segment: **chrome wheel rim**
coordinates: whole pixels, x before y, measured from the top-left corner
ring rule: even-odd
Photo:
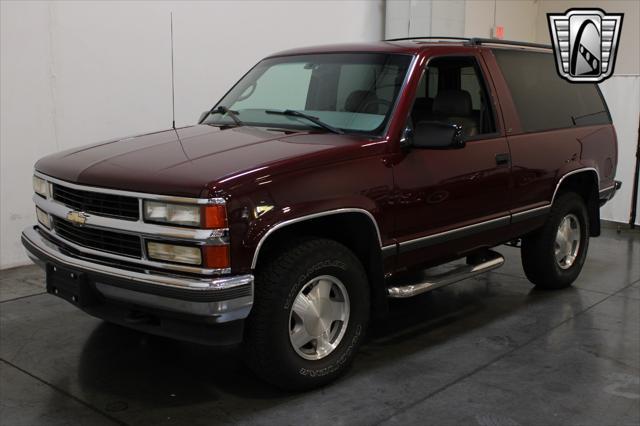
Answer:
[[[567,214],[560,222],[557,232],[555,242],[554,251],[557,264],[562,269],[568,269],[573,265],[577,257],[580,246],[580,240],[581,236],[580,223],[577,217],[573,214]]]
[[[314,278],[305,284],[298,293],[291,307],[289,318],[289,335],[291,344],[298,355],[307,360],[319,360],[329,355],[338,347],[347,329],[350,311],[349,297],[345,287],[339,279],[333,276],[323,275]]]

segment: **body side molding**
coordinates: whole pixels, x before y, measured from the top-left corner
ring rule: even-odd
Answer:
[[[493,219],[429,235],[411,240],[404,241],[398,244],[398,254],[415,249],[437,244],[447,239],[451,239],[460,238],[480,232],[527,220],[547,214],[551,208],[555,199],[557,193],[564,179],[571,175],[587,172],[595,172],[598,182],[598,188],[600,184],[599,174],[596,168],[590,167],[584,167],[569,172],[563,175],[557,182],[551,201],[547,204],[524,210],[513,213]]]

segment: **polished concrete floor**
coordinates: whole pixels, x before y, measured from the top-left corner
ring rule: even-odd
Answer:
[[[492,273],[414,298],[393,303],[390,321],[375,327],[346,377],[324,389],[302,394],[282,393],[262,383],[244,369],[234,349],[215,349],[148,336],[105,323],[84,314],[62,300],[43,293],[43,276],[34,266],[3,271],[0,280],[0,425],[29,425],[134,424],[141,425],[262,424],[328,425],[409,424],[505,426],[524,425],[580,425],[615,426],[640,424],[640,234],[623,231],[621,235],[607,229],[602,237],[593,240],[584,270],[573,288],[557,292],[535,291],[523,276],[517,248],[499,247],[508,264]]]

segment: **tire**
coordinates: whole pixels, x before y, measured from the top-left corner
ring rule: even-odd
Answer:
[[[578,276],[583,266],[587,254],[589,239],[589,221],[586,207],[583,198],[572,191],[559,195],[552,207],[546,222],[542,228],[523,238],[521,252],[522,264],[525,274],[529,280],[539,288],[548,289],[559,289],[569,287]],[[568,232],[563,232],[563,235],[570,235],[570,238],[558,237],[559,244],[555,239],[559,234],[560,226],[569,227]],[[574,254],[562,257],[567,252]],[[580,235],[575,235],[578,230]],[[565,240],[570,242],[565,244]]]
[[[266,381],[285,390],[306,390],[321,386],[334,380],[346,371],[353,359],[365,335],[369,318],[369,287],[365,272],[360,262],[350,250],[335,241],[324,239],[308,238],[297,242],[292,246],[275,254],[257,271],[254,304],[247,321],[243,349],[245,360],[249,368]],[[301,307],[306,305],[300,301],[311,303],[327,303],[327,299],[333,302],[330,309],[321,308],[312,312],[322,312],[341,319],[322,322]],[[315,333],[316,337],[303,347],[300,343]],[[324,335],[316,336],[321,329],[328,330]],[[302,337],[294,348],[294,338]]]

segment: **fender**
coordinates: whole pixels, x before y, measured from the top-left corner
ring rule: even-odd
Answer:
[[[373,215],[367,210],[360,208],[338,208],[331,210],[323,211],[301,216],[287,220],[278,222],[267,231],[260,239],[257,244],[252,258],[251,269],[255,269],[260,251],[263,245],[269,237],[271,235],[278,230],[290,225],[317,218],[332,215],[351,213],[357,213],[366,216],[368,220],[370,220],[376,231],[378,243],[382,250],[382,243],[381,236],[378,224]]]
[[[584,167],[582,168],[576,169],[564,174],[557,182],[549,208],[553,205],[556,196],[561,186],[565,179],[571,176],[583,173],[595,173],[597,187],[594,191],[590,191],[589,195],[585,201],[587,210],[589,215],[590,229],[590,236],[599,236],[601,231],[600,230],[600,194],[602,190],[601,187],[600,175],[597,169],[593,167]]]
[[[568,172],[561,176],[556,185],[553,194],[552,198],[550,202],[551,206],[555,200],[556,196],[561,185],[564,180],[568,177],[580,173],[593,172],[596,174],[598,189],[598,193],[600,190],[600,177],[599,173],[597,169],[593,167],[585,167],[577,169]]]

